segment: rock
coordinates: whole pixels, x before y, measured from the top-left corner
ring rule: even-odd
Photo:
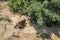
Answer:
[[[51,34],[50,36],[52,40],[60,40],[60,39],[56,34],[52,33]]]

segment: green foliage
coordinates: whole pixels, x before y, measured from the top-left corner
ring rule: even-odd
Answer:
[[[28,8],[28,15],[29,15],[32,22],[36,24],[41,24],[42,26],[43,22],[41,11],[41,8],[42,6],[40,2],[33,2]]]
[[[60,0],[9,0],[8,4],[12,11],[15,12],[19,12],[23,14],[29,13],[28,14],[28,15],[30,18],[31,22],[39,25],[43,25],[44,24],[49,25],[53,22],[58,22],[60,21]],[[56,20],[57,20],[58,21],[56,21]]]
[[[45,20],[46,24],[51,24],[53,22],[59,22],[60,24],[59,20],[60,22],[60,6],[59,8],[60,4],[59,6],[60,3],[58,2],[53,2],[45,1],[44,8],[44,12],[45,18],[44,22]]]
[[[11,11],[16,12],[25,13],[27,8],[27,0],[9,0],[8,3],[9,6]]]

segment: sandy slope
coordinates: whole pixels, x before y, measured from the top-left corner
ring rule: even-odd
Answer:
[[[22,32],[18,34],[19,36],[20,34],[21,38],[17,38],[12,37],[14,30],[16,31],[14,28],[15,24],[19,21],[23,20],[24,19],[28,20],[28,17],[23,15],[23,16],[20,17],[17,13],[16,15],[12,13],[9,11],[7,6],[5,2],[3,3],[1,3],[0,8],[1,8],[0,12],[1,10],[0,14],[2,14],[2,16],[9,16],[9,18],[13,21],[11,23],[5,22],[6,21],[2,22],[4,21],[0,22],[0,24],[6,25],[4,24],[7,24],[6,28],[8,29],[5,29],[3,25],[3,27],[0,26],[0,40],[6,40],[4,39],[8,40],[8,37],[11,38],[11,40],[15,39],[14,40],[18,39],[17,40],[21,39],[19,40],[25,40],[23,39],[28,40],[34,40],[35,36],[34,38],[31,34],[33,34],[33,32],[36,32],[34,28],[32,27],[30,27],[29,22],[30,21],[27,21],[28,25],[27,23],[26,28],[24,28]],[[4,6],[5,4],[5,8]],[[3,9],[2,10],[2,8],[3,8]],[[13,39],[12,39],[12,38],[13,38]]]
[[[9,16],[9,18],[13,21],[11,23],[3,21],[0,22],[1,25],[2,23],[2,26],[0,26],[0,40],[41,40],[43,39],[41,38],[38,39],[36,36],[36,33],[40,33],[38,32],[43,33],[46,32],[44,33],[49,33],[49,34],[53,32],[54,33],[59,34],[60,30],[60,28],[55,27],[57,28],[52,27],[54,28],[41,27],[36,26],[38,25],[35,25],[31,24],[33,25],[30,24],[27,16],[23,15],[20,17],[20,15],[11,13],[8,8],[6,4],[8,3],[6,2],[2,2],[4,3],[0,3],[1,5],[0,6],[1,10],[0,8],[0,14],[2,14],[2,16]],[[18,31],[14,29],[14,27],[16,24],[18,22],[22,20],[24,19],[28,20],[26,21],[27,25],[26,26],[22,31],[20,30]],[[20,37],[14,37],[12,36],[15,30],[16,31],[17,31],[16,35]],[[6,30],[4,25],[6,24],[7,25],[6,28],[7,28]],[[59,38],[59,40],[60,40],[60,39]]]

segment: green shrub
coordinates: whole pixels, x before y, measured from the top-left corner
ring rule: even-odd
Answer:
[[[41,14],[42,10],[41,8],[42,6],[40,2],[33,2],[28,8],[28,16],[30,16],[31,21],[36,24],[41,24],[42,25],[43,24],[42,13]]]
[[[43,25],[44,24],[49,25],[54,22],[58,22],[60,23],[59,20],[60,22],[60,2],[59,4],[60,1],[56,0],[9,0],[8,3],[9,6],[11,11],[16,12],[20,12],[20,14],[26,14],[27,12],[27,14],[30,18],[31,22],[39,25]],[[53,2],[56,1],[58,2]],[[58,21],[56,21],[56,20],[57,20]]]
[[[29,0],[9,0],[8,2],[8,6],[9,6],[11,11],[15,12],[19,12],[23,14],[25,14],[27,7],[27,1]]]

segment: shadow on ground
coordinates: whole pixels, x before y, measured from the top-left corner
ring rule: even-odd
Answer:
[[[38,38],[42,37],[43,39],[44,40],[45,38],[50,40],[51,38],[51,33],[53,33],[58,37],[60,38],[60,25],[53,25],[50,27],[42,26],[38,26],[34,24],[30,23],[31,26],[35,28],[34,29],[38,32],[36,34]],[[59,40],[60,40],[60,39],[59,38]]]

